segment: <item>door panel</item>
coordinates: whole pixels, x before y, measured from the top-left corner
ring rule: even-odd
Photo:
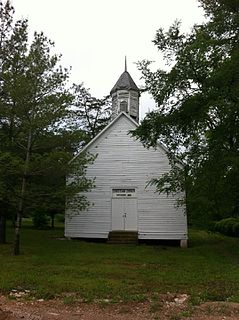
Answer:
[[[135,198],[130,198],[132,199],[126,198],[112,198],[112,230],[137,230],[137,199]]]
[[[137,199],[123,199],[125,204],[126,221],[125,226],[125,230],[135,230],[135,232],[138,228],[137,227]]]
[[[123,201],[121,200],[124,200],[119,198],[117,199],[112,199],[112,230],[124,230],[123,220],[123,216],[122,216],[124,212]]]

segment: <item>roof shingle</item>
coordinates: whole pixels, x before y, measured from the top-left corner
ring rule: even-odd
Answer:
[[[118,90],[133,90],[138,92],[140,91],[139,89],[128,72],[126,71],[124,71],[121,75],[118,80],[114,86],[111,90],[110,93],[111,95],[117,91]]]

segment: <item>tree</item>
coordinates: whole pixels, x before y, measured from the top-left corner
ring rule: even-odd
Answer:
[[[227,216],[239,214],[239,113],[239,96],[238,92],[239,82],[239,4],[238,0],[200,0],[199,2],[205,11],[206,21],[200,25],[195,25],[189,34],[180,34],[180,22],[175,22],[166,33],[163,29],[157,30],[154,42],[168,65],[168,70],[159,69],[153,73],[150,68],[150,62],[145,60],[137,64],[142,72],[148,90],[153,96],[157,104],[157,110],[148,114],[134,134],[147,146],[156,146],[158,139],[167,146],[172,169],[169,173],[153,180],[160,192],[169,192],[180,191],[186,188],[188,210],[191,215],[192,221],[204,223]],[[178,159],[184,164],[184,170],[177,166]]]
[[[99,133],[108,123],[110,119],[111,113],[111,108],[110,101],[108,96],[102,99],[95,98],[90,94],[89,89],[84,88],[83,84],[73,86],[74,92],[75,97],[73,103],[74,108],[71,115],[74,120],[76,127],[80,127],[85,134],[85,142],[87,143]]]
[[[0,162],[1,166],[0,171],[0,175],[1,179],[0,184],[0,243],[6,243],[6,217],[9,210],[10,204],[10,199],[15,189],[16,180],[13,172],[16,167],[17,159],[12,159],[8,150],[11,145],[11,138],[9,135],[11,131],[10,129],[8,133],[6,131],[6,120],[5,115],[1,107],[2,105],[2,100],[4,99],[8,100],[7,94],[3,90],[3,78],[4,64],[6,61],[7,52],[6,48],[6,44],[9,40],[7,35],[12,32],[13,16],[12,18],[13,9],[8,1],[7,1],[5,5],[0,1],[0,89],[1,87],[0,94],[1,103],[0,109],[1,113],[0,114]],[[12,122],[12,118],[10,121],[10,127]]]
[[[50,202],[54,199],[61,199],[61,203],[78,192],[89,189],[92,185],[92,181],[85,178],[85,164],[90,160],[88,156],[80,158],[77,164],[68,165],[72,155],[76,135],[64,129],[71,105],[73,100],[73,96],[67,87],[68,71],[59,65],[60,55],[50,54],[54,44],[41,33],[35,33],[33,40],[29,45],[27,26],[27,20],[19,20],[14,25],[13,20],[14,11],[8,1],[4,4],[0,2],[1,15],[0,38],[1,83],[0,90],[0,133],[4,138],[4,142],[0,146],[0,161],[8,156],[10,160],[4,167],[11,166],[6,172],[5,178],[0,180],[5,186],[14,177],[16,183],[10,196],[3,191],[4,187],[0,187],[2,203],[10,202],[17,205],[15,229],[14,254],[18,255],[20,251],[20,229],[24,209],[32,207],[44,207],[43,203]],[[74,180],[65,187],[65,177],[77,169]],[[79,205],[84,206],[88,204],[83,196]],[[56,185],[57,181],[61,183]]]
[[[8,152],[4,152],[0,151],[0,178],[1,176],[0,183],[0,244],[6,243],[6,219],[12,217],[12,213],[16,210],[16,200],[17,202],[16,195],[17,189],[16,187],[19,183],[19,176],[20,172],[19,168],[21,167],[22,163],[21,159],[14,157]]]
[[[49,216],[51,219],[51,226],[54,227],[54,218],[57,213],[64,213],[66,199],[71,199],[74,195],[80,191],[86,190],[92,187],[92,181],[85,178],[85,170],[88,163],[93,159],[90,155],[86,155],[79,158],[77,163],[69,163],[73,156],[77,148],[75,147],[83,138],[79,133],[60,129],[58,133],[48,132],[38,138],[37,152],[33,151],[32,156],[31,170],[32,174],[29,178],[28,181],[31,187],[26,194],[25,214],[30,215],[33,213],[36,220],[42,218],[39,216]],[[74,172],[75,182],[66,187],[66,176],[70,175]],[[82,197],[75,206],[85,207],[87,204],[86,198]]]

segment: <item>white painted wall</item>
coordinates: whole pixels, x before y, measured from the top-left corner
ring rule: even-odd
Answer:
[[[75,213],[69,210],[66,211],[65,234],[66,237],[80,237],[107,238],[112,226],[112,188],[135,188],[137,193],[138,219],[138,225],[139,239],[187,239],[187,225],[186,216],[182,208],[176,208],[176,199],[172,197],[168,197],[164,194],[160,195],[155,192],[155,187],[151,186],[146,188],[147,183],[151,178],[156,177],[168,171],[170,167],[164,150],[160,146],[157,150],[144,148],[141,143],[133,138],[128,134],[129,130],[135,129],[136,124],[124,114],[121,114],[99,136],[88,145],[87,149],[91,154],[99,154],[93,164],[89,165],[87,171],[87,175],[90,179],[96,177],[95,183],[96,187],[87,193],[88,200],[93,204],[86,211]]]

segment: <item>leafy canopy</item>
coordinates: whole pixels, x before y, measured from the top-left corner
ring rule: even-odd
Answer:
[[[0,219],[5,213],[7,207],[11,207],[17,217],[16,221],[15,254],[19,254],[19,238],[22,215],[40,211],[64,210],[65,198],[69,199],[79,192],[87,190],[93,186],[93,182],[85,177],[87,163],[93,159],[86,155],[80,156],[75,164],[68,164],[82,138],[82,130],[73,131],[70,120],[71,108],[74,96],[68,85],[69,72],[59,64],[61,56],[53,53],[54,45],[43,33],[35,33],[31,43],[28,37],[28,21],[24,19],[14,22],[14,10],[8,0],[5,4],[0,0],[0,149],[0,161],[1,165],[0,172]],[[87,206],[87,200],[83,196],[78,198],[80,208]],[[75,179],[66,185],[65,180],[66,176],[75,173]]]
[[[187,202],[188,210],[194,222],[205,223],[213,219],[219,219],[225,216],[235,215],[239,214],[239,193],[238,189],[239,181],[239,40],[239,0],[200,0],[199,2],[205,12],[205,22],[199,25],[195,25],[189,34],[181,34],[180,29],[180,22],[176,21],[166,32],[161,28],[157,31],[153,42],[164,58],[167,68],[151,72],[151,61],[144,60],[138,63],[138,67],[142,72],[147,90],[151,93],[157,104],[157,110],[149,113],[134,134],[147,146],[156,146],[158,140],[165,144],[169,150],[168,155],[172,165],[172,171],[154,180],[159,192],[172,192],[186,190],[187,197],[183,200]],[[178,159],[185,165],[182,170],[177,164]]]

